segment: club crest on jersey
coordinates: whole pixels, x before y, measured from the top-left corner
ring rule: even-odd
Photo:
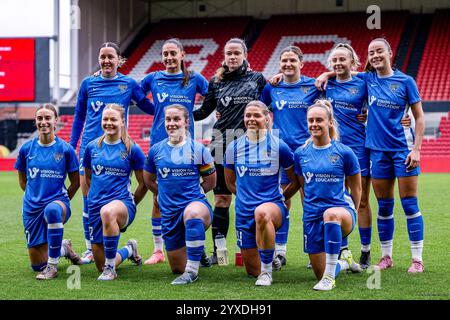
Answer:
[[[370,96],[368,100],[369,104],[370,105],[374,104],[372,103],[376,101],[376,97],[372,95],[373,96]]]
[[[237,170],[240,177],[243,177],[248,169],[248,168],[242,165],[243,166],[237,167]]]
[[[31,179],[34,179],[37,175],[37,174],[39,171],[39,169],[34,167],[32,168],[30,168],[28,169],[29,173]]]
[[[164,92],[165,93],[159,94],[161,93],[157,93],[157,97],[159,102],[161,103],[164,102],[169,95],[170,94],[168,94]]]
[[[334,164],[339,160],[339,156],[336,154],[331,154],[330,156],[329,154],[329,159],[332,164]]]
[[[169,168],[163,167],[165,168],[159,169],[158,170],[162,178],[166,178],[170,172],[170,168]]]
[[[399,85],[397,84],[392,84],[391,83],[390,88],[392,92],[396,92],[399,87]]]
[[[304,94],[308,94],[310,90],[310,88],[308,87],[301,87],[300,90],[302,90]]]
[[[54,158],[56,162],[60,162],[63,157],[63,154],[61,153],[54,153]]]
[[[94,112],[98,112],[103,105],[104,103],[100,101],[96,101],[95,103],[93,102],[91,102],[91,106],[94,111]]]
[[[128,152],[126,151],[122,151],[120,155],[121,159],[124,160],[127,158],[128,154]]]
[[[93,169],[93,170],[96,175],[100,175],[104,167],[100,165],[96,165],[96,167],[94,164]]]
[[[313,178],[314,174],[315,173],[307,172],[305,173],[307,174],[303,173],[303,174],[306,183],[310,183],[312,178]]]
[[[353,87],[351,88],[349,88],[349,92],[353,95],[356,95],[358,93],[358,89]]]
[[[221,103],[226,107],[228,107],[228,106],[232,99],[232,97],[227,96],[221,99]]]
[[[283,100],[278,101],[280,102],[276,101],[275,104],[277,108],[277,109],[281,111],[287,103],[287,101]]]
[[[121,93],[124,93],[127,89],[129,87],[125,84],[122,84],[118,85],[118,87]]]

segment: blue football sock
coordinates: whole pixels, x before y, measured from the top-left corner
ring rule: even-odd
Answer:
[[[195,218],[187,220],[185,224],[186,235],[186,246],[187,256],[188,262],[186,266],[186,270],[191,272],[198,273],[199,264],[204,250],[205,240],[205,231],[203,221]]]
[[[338,261],[338,256],[340,251],[342,240],[342,233],[340,224],[336,222],[324,222],[324,236],[326,259],[326,266],[324,274],[326,274],[335,279],[336,266]]]
[[[372,232],[372,227],[368,227],[366,228],[359,228],[359,232],[362,246],[369,246],[369,248],[370,248]]]
[[[111,267],[109,268],[115,269],[115,260],[117,252],[117,249],[120,237],[120,233],[119,235],[113,236],[103,236],[103,240],[105,259],[105,265]]]
[[[47,223],[48,255],[48,262],[52,264],[58,264],[62,244],[64,228],[62,220],[63,213],[63,209],[58,203],[52,202],[45,207],[44,212],[44,216]]]
[[[282,225],[276,232],[276,238],[275,240],[276,244],[282,245],[286,244],[288,240],[288,236],[290,224],[290,220],[291,219],[287,218]]]
[[[274,247],[273,249],[258,249],[259,257],[260,255],[261,265],[261,272],[267,272],[271,273],[272,271],[272,263],[275,251]]]
[[[422,215],[418,206],[418,202],[416,197],[409,197],[405,198],[402,198],[401,201],[403,209],[406,215],[407,221],[407,227],[410,241],[422,241],[424,238],[424,228],[423,219]]]
[[[85,241],[87,250],[92,250],[90,239],[89,225],[88,212],[88,204],[87,197],[85,196],[83,196],[83,226]]]

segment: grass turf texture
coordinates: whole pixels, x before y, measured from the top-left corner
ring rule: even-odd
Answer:
[[[380,290],[368,288],[367,282],[374,284],[374,273],[342,274],[336,280],[337,287],[332,292],[316,292],[311,289],[317,281],[311,270],[306,269],[308,258],[303,252],[301,217],[301,207],[298,194],[293,201],[288,247],[287,264],[281,271],[274,272],[274,285],[265,288],[255,287],[255,279],[247,277],[243,267],[234,267],[235,238],[233,221],[231,222],[228,243],[230,265],[223,267],[201,268],[198,281],[188,286],[173,286],[169,284],[175,277],[171,272],[167,261],[159,265],[135,267],[128,260],[118,268],[118,280],[110,282],[97,281],[98,272],[93,264],[81,266],[81,289],[69,290],[67,287],[69,260],[60,259],[58,278],[51,281],[36,281],[28,259],[21,215],[22,192],[17,184],[17,173],[0,173],[0,203],[2,207],[0,218],[0,287],[0,299],[152,299],[210,299],[254,299],[258,300],[293,299],[297,300],[310,299],[316,300],[325,299],[367,299],[371,300],[386,299],[450,299],[450,276],[447,271],[450,258],[450,174],[421,174],[419,182],[419,203],[425,224],[425,246],[424,253],[425,273],[413,275],[407,273],[411,258],[405,218],[396,190],[394,251],[393,255],[395,267],[380,273]],[[129,238],[137,239],[141,254],[145,260],[152,253],[151,216],[151,199],[149,193],[139,206],[135,221],[121,237],[119,245],[124,245]],[[72,202],[72,217],[65,226],[64,237],[72,239],[75,251],[82,253],[85,249],[81,214],[82,204],[81,189]],[[373,213],[372,262],[377,263],[380,256],[380,248],[376,226],[377,205],[372,193],[371,202]],[[357,261],[360,254],[359,235],[356,227],[349,239],[350,248]],[[212,249],[211,233],[208,229],[206,243],[208,255]],[[233,208],[230,215],[234,217]]]

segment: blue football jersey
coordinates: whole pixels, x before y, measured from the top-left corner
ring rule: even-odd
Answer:
[[[145,163],[144,169],[151,173],[156,174],[158,185],[158,202],[162,215],[169,217],[176,215],[181,211],[190,203],[197,200],[206,200],[206,197],[201,188],[200,183],[200,176],[206,176],[215,173],[214,160],[206,147],[199,143],[189,138],[181,145],[174,146],[170,144],[168,138],[166,138],[150,148],[148,156]]]
[[[104,134],[101,126],[102,114],[105,105],[111,103],[115,103],[123,106],[125,113],[125,122],[127,125],[129,106],[135,103],[141,109],[145,112],[150,114],[154,114],[154,107],[146,97],[144,93],[135,80],[118,72],[115,77],[110,79],[99,76],[91,76],[84,79],[81,84],[75,109],[75,114],[70,141],[71,147],[76,148],[84,124],[81,146],[83,148],[90,142]]]
[[[306,115],[308,107],[312,105],[316,99],[320,97],[321,93],[314,85],[315,79],[304,76],[301,76],[298,82],[292,83],[280,82],[278,86],[273,86],[268,83],[262,92],[260,100],[264,102],[267,106],[271,106],[273,112],[274,128],[280,130],[280,137],[292,150],[296,150],[300,146],[309,138]]]
[[[88,195],[88,206],[89,214],[97,214],[103,206],[114,200],[132,201],[134,204],[134,199],[131,188],[131,178],[133,170],[140,170],[144,168],[145,156],[137,144],[133,144],[129,153],[124,143],[119,139],[116,143],[110,144],[104,140],[100,147],[98,144],[98,138],[87,145],[83,161],[83,166],[92,170],[90,189]]]
[[[414,133],[413,128],[406,128],[402,126],[400,122],[405,112],[407,105],[412,105],[422,100],[421,99],[417,86],[413,78],[405,74],[398,70],[394,70],[393,75],[386,77],[379,77],[376,72],[371,72],[359,73],[358,77],[365,79],[368,92],[368,101],[369,109],[366,136],[366,148],[382,151],[401,151],[412,148],[414,144]]]
[[[362,113],[363,107],[367,107],[367,90],[365,81],[357,77],[352,77],[350,80],[342,82],[335,78],[329,79],[326,89],[326,96],[333,106],[334,115],[337,122],[340,136],[340,141],[346,145],[352,147],[359,147],[365,145],[365,133],[366,129],[365,124],[357,120],[357,115]]]
[[[164,108],[173,104],[180,104],[186,107],[189,111],[190,131],[191,138],[194,138],[194,125],[193,112],[196,93],[206,95],[208,88],[208,82],[201,74],[194,72],[191,73],[189,82],[185,87],[182,83],[184,77],[183,73],[173,74],[169,74],[164,71],[157,71],[149,74],[142,80],[141,85],[142,90],[147,94],[151,91],[155,106],[155,114],[152,127],[150,139],[151,145],[155,144],[168,137],[165,128],[165,123]]]
[[[79,166],[75,151],[68,143],[56,136],[54,141],[48,145],[42,145],[38,138],[34,138],[24,144],[21,148],[15,164],[15,169],[26,173],[27,181],[23,203],[23,212],[26,214],[39,214],[51,201],[60,200],[69,201],[68,195],[65,185],[66,174],[78,171]]]
[[[269,133],[260,142],[253,142],[249,141],[246,135],[241,137],[229,144],[227,147],[223,166],[236,172],[236,198],[235,211],[239,221],[246,221],[243,227],[250,228],[251,224],[254,219],[254,211],[258,205],[268,202],[284,201],[283,192],[280,184],[281,170],[283,168],[287,169],[294,165],[293,158],[293,153],[284,141]]]
[[[337,141],[332,141],[329,145],[319,148],[310,143],[297,149],[294,154],[296,175],[304,177],[304,184],[303,221],[309,221],[321,218],[325,210],[332,207],[345,207],[354,209],[354,205],[352,200],[345,188],[345,177],[354,175],[360,172],[359,162],[353,151],[347,146]]]

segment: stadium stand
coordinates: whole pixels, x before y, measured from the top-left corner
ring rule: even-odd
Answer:
[[[387,35],[387,39],[391,44],[395,56],[409,13],[405,11],[383,12],[382,31],[356,27],[366,24],[367,15],[363,13],[288,15],[273,16],[266,25],[249,53],[249,60],[253,69],[262,71],[266,77],[270,77],[279,72],[279,55],[282,49],[289,45],[298,45],[303,52],[305,64],[302,73],[311,77],[315,77],[326,70],[326,60],[330,49],[339,42],[350,42],[360,58],[363,66],[366,60],[368,43],[374,38]]]
[[[450,68],[450,10],[436,10],[434,15],[430,33],[423,54],[419,69],[418,75],[416,80],[423,99],[435,101],[446,101],[450,100],[450,73],[448,72]]]

